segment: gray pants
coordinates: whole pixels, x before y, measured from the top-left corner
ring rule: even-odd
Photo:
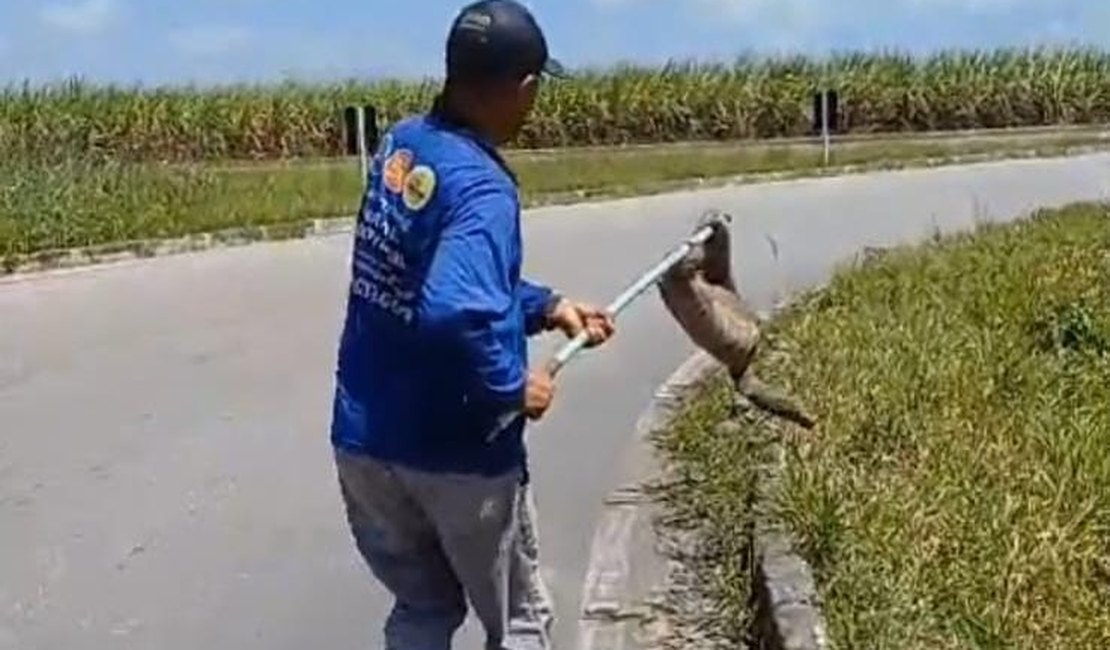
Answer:
[[[349,524],[358,548],[373,573],[394,596],[394,606],[384,625],[385,650],[449,650],[454,635],[466,618],[468,600],[486,631],[486,650],[548,650],[552,620],[551,602],[539,574],[533,503],[519,471],[496,477],[428,474],[336,450],[336,463]]]

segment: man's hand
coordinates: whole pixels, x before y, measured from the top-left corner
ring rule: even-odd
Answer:
[[[551,404],[555,391],[555,385],[552,375],[545,369],[529,370],[526,388],[524,412],[529,419],[536,420],[542,418]]]
[[[569,339],[577,337],[584,329],[588,334],[587,348],[595,347],[611,338],[615,331],[615,325],[611,316],[603,310],[588,304],[575,302],[565,299],[561,299],[549,316],[549,326],[562,331]]]

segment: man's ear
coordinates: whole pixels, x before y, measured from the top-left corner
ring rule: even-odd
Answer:
[[[528,74],[520,81],[519,90],[523,96],[533,99],[537,95],[541,78],[536,74]]]

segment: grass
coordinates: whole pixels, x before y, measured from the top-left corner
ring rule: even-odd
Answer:
[[[576,71],[577,79],[547,86],[539,99],[537,114],[515,143],[525,148],[767,138],[809,135],[813,92],[826,84],[842,91],[842,127],[852,132],[914,132],[956,129],[1103,123],[1110,121],[1110,52],[1093,47],[1049,48],[939,51],[922,57],[900,52],[842,52],[829,57],[785,56],[742,56],[730,62],[673,62],[659,66],[622,65]],[[0,152],[42,156],[77,152],[109,155],[118,159],[157,161],[277,159],[338,156],[343,138],[339,113],[345,105],[376,105],[382,129],[408,113],[426,108],[440,84],[438,79],[197,87],[134,87],[100,86],[74,81],[44,86],[0,87]]]
[[[233,227],[298,224],[307,220],[351,214],[357,207],[361,190],[357,163],[351,160],[227,166],[67,160],[58,163],[0,160],[0,243],[0,260],[66,248],[172,237]],[[803,174],[822,167],[821,147],[810,143],[783,143],[754,145],[670,146],[624,149],[565,150],[510,153],[509,157],[521,180],[526,205],[574,202],[585,198],[642,195],[703,180],[764,172],[786,171]],[[1079,145],[1106,144],[1105,134],[1097,129],[1014,135],[981,135],[968,138],[867,140],[836,145],[832,165],[892,163],[972,154],[1000,154],[1031,150],[1050,155]]]
[[[799,537],[800,548],[816,570],[834,648],[963,648],[1096,649],[1110,645],[1110,207],[1080,204],[1006,226],[986,226],[976,233],[943,238],[926,246],[895,250],[859,269],[843,269],[824,290],[814,292],[772,322],[769,334],[793,350],[788,361],[760,364],[761,374],[791,389],[820,414],[824,424],[810,436],[790,437],[779,515]],[[705,491],[683,492],[715,534],[726,534],[745,515],[731,505],[745,498],[745,485],[731,483],[750,463],[739,443],[713,440],[707,425],[724,415],[720,399],[697,406],[692,422],[667,435],[664,446]],[[743,605],[736,597],[722,589],[718,596],[736,610]]]

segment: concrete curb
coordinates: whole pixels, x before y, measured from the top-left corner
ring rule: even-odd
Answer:
[[[766,455],[756,470],[751,544],[754,623],[753,635],[760,650],[826,650],[828,646],[826,626],[812,569],[806,560],[798,553],[795,539],[774,515],[773,501],[779,488],[786,461],[779,428],[775,425],[762,425],[767,416],[753,414],[757,419],[755,427],[766,426],[770,432],[763,450]],[[743,434],[742,426],[734,421],[727,421],[721,425],[737,434]]]
[[[171,238],[124,241],[92,246],[48,250],[0,259],[0,282],[51,271],[117,263],[261,242],[349,234],[354,228],[354,214],[348,216],[308,219],[294,222],[238,227]],[[1036,158],[1049,159],[1090,154],[1110,150],[1108,145],[1082,145],[1048,153],[1035,149],[979,154],[966,154],[835,166],[831,167],[744,174],[709,178],[700,177],[660,183],[636,192],[635,196],[647,196],[661,193],[793,180],[803,178],[823,178],[877,172],[985,163]],[[616,195],[592,196],[584,192],[557,193],[536,202],[531,209],[622,197],[631,188],[612,188]]]
[[[238,227],[165,239],[132,240],[79,248],[48,250],[0,261],[0,280],[50,271],[88,266],[111,264],[134,260],[195,252],[225,247],[242,246],[261,241],[275,241],[351,233],[353,226],[353,217],[334,217],[283,223]]]
[[[622,484],[606,498],[593,538],[581,603],[578,650],[620,650],[635,644],[634,637],[642,620],[644,604],[634,593],[633,572],[638,569],[631,561],[635,544],[651,533],[653,502],[645,493],[645,484],[658,475],[660,465],[650,442],[651,436],[672,424],[681,410],[722,368],[713,358],[700,351],[686,360],[656,391],[637,421],[631,446],[621,465]]]
[[[898,143],[927,143],[946,140],[979,139],[1031,138],[1066,135],[1076,133],[1110,138],[1110,132],[1098,123],[985,128],[956,129],[927,131],[857,131],[830,135],[832,146],[868,144],[880,141]],[[821,135],[787,136],[767,139],[737,140],[695,140],[660,143],[638,143],[599,145],[586,145],[567,147],[547,147],[511,150],[511,155],[523,157],[541,157],[555,155],[565,152],[580,153],[631,152],[659,150],[679,150],[697,148],[723,149],[728,148],[782,146],[809,146],[817,148],[822,144]]]
[[[655,546],[653,523],[656,505],[644,492],[644,485],[662,475],[662,468],[650,439],[673,424],[683,409],[723,372],[721,364],[700,350],[691,356],[658,388],[636,422],[632,444],[621,466],[622,484],[607,497],[593,540],[582,598],[578,650],[620,650],[643,647],[636,637],[650,621],[648,598],[635,592],[643,590],[644,576],[633,576],[641,568],[631,562],[636,544]],[[795,540],[772,515],[771,503],[785,465],[783,447],[774,435],[765,447],[766,457],[757,469],[751,540],[754,622],[752,634],[760,650],[826,650],[828,646],[826,628],[811,567],[795,550]],[[740,422],[731,419],[718,425],[732,435],[740,433]],[[657,582],[661,576],[649,576]]]

